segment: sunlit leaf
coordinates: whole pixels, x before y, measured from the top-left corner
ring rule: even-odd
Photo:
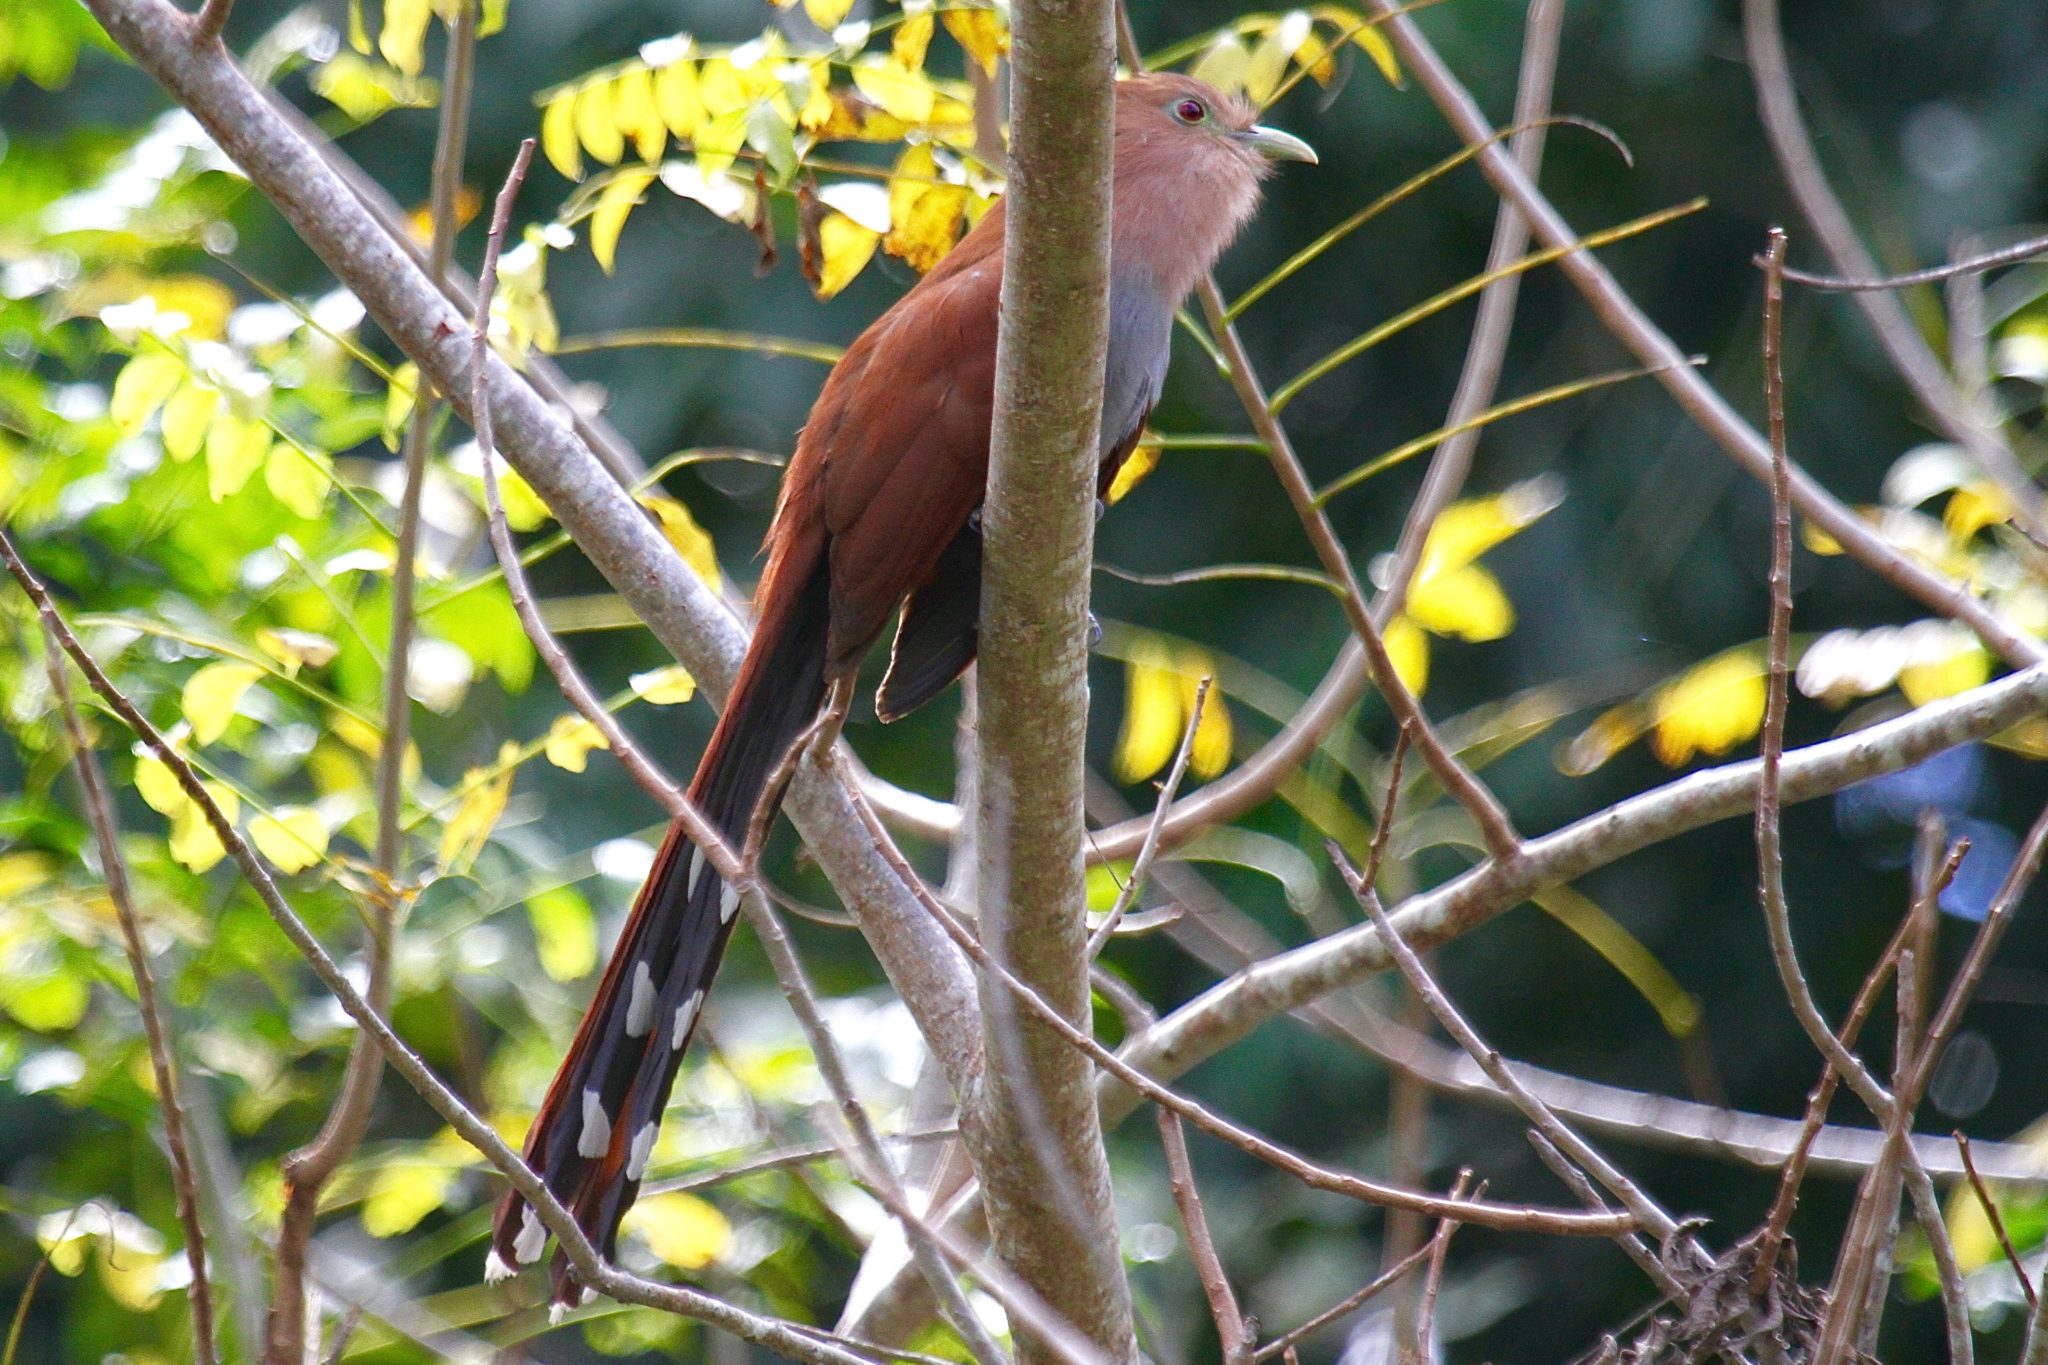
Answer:
[[[1146,780],[1165,766],[1176,752],[1184,723],[1180,682],[1171,666],[1170,653],[1162,642],[1146,637],[1133,646],[1126,665],[1126,694],[1122,726],[1115,750],[1114,769],[1118,781],[1128,784]]]
[[[722,179],[731,168],[746,140],[749,106],[742,105],[711,115],[701,122],[693,140],[697,153],[697,166],[706,182]]]
[[[1897,680],[1900,690],[1913,705],[1920,706],[1932,701],[1956,695],[1982,685],[1989,679],[1992,663],[1991,656],[1973,638],[1965,647],[1943,659],[1912,663],[1900,669]]]
[[[856,88],[866,97],[890,115],[912,126],[925,124],[932,115],[936,97],[931,81],[920,72],[908,71],[891,59],[872,56],[857,63],[850,69]]]
[[[1383,630],[1383,641],[1398,676],[1411,693],[1421,696],[1429,679],[1430,649],[1426,633],[1405,614],[1393,618]]]
[[[653,74],[644,66],[632,65],[620,74],[614,86],[615,116],[619,129],[632,143],[637,154],[650,164],[659,160],[665,146],[667,130],[655,99]]]
[[[1478,642],[1500,639],[1511,631],[1515,618],[1513,608],[1495,576],[1480,565],[1468,563],[1416,582],[1410,593],[1406,608],[1408,619],[1432,633]]]
[[[417,366],[408,360],[393,371],[391,382],[386,386],[382,428],[382,440],[387,449],[395,453],[399,449],[401,434],[415,401],[420,382]]]
[[[169,767],[155,756],[144,756],[137,759],[134,771],[134,782],[137,792],[152,809],[167,817],[175,816],[184,809],[190,800]]]
[[[903,216],[892,215],[892,228],[882,241],[886,251],[903,259],[921,272],[932,270],[950,251],[960,235],[970,194],[966,186],[942,183],[924,186]]]
[[[411,1230],[426,1216],[444,1205],[453,1191],[460,1172],[444,1161],[399,1159],[386,1162],[374,1172],[359,1213],[364,1230],[376,1238],[397,1237]]]
[[[731,1224],[716,1207],[691,1194],[678,1192],[642,1198],[626,1215],[622,1227],[643,1237],[654,1254],[666,1263],[681,1270],[700,1270],[724,1254],[732,1238]]]
[[[632,675],[629,681],[633,691],[641,700],[654,705],[680,704],[690,701],[696,693],[696,683],[691,674],[680,665],[671,665],[651,671]]]
[[[139,352],[126,363],[115,379],[109,403],[108,415],[124,434],[131,435],[140,430],[154,412],[167,401],[186,377],[185,364],[178,356],[152,348]]]
[[[602,191],[592,213],[589,226],[589,238],[592,255],[607,273],[612,271],[618,239],[629,214],[638,203],[642,192],[654,181],[656,173],[650,169],[621,172]]]
[[[715,592],[722,588],[722,575],[718,564],[714,542],[682,502],[663,494],[650,492],[639,495],[639,503],[655,513],[665,536],[687,565]]]
[[[530,895],[526,903],[541,967],[553,981],[573,981],[588,975],[596,965],[597,941],[595,917],[587,901],[571,887],[559,886]]]
[[[306,806],[283,806],[270,813],[257,815],[248,826],[249,838],[261,854],[285,873],[294,874],[319,863],[326,853],[329,842],[329,829],[318,812]]]
[[[384,0],[377,46],[380,55],[394,67],[410,76],[419,74],[423,66],[424,40],[431,14],[429,0]]]
[[[290,628],[265,628],[258,630],[255,637],[259,648],[286,668],[287,672],[295,676],[302,667],[320,668],[333,661],[340,648],[332,638],[317,633]]]
[[[1766,694],[1764,671],[1756,649],[1745,647],[1716,655],[1663,686],[1650,704],[1653,721],[1652,750],[1668,767],[1683,763],[1697,753],[1707,756],[1719,755],[1757,734],[1761,724]]]
[[[302,450],[285,441],[278,441],[272,445],[264,464],[264,485],[278,501],[297,516],[310,519],[321,515],[333,483],[331,464],[327,456],[318,452]]]
[[[581,715],[572,713],[558,716],[551,725],[544,742],[544,755],[550,763],[567,771],[580,773],[586,770],[588,753],[593,749],[609,749],[609,742],[593,723]]]
[[[264,462],[271,448],[272,438],[269,428],[259,419],[242,417],[230,412],[223,412],[214,419],[207,433],[205,453],[209,493],[214,502],[219,502],[238,493]]]
[[[161,432],[166,453],[177,462],[187,462],[203,448],[207,432],[220,405],[221,395],[218,389],[202,381],[193,380],[183,384],[164,405],[161,423]]]
[[[567,90],[550,99],[543,109],[541,129],[541,145],[547,160],[565,177],[572,180],[581,180],[583,171],[575,118],[576,96],[574,90]]]
[[[803,0],[804,12],[821,28],[830,32],[843,21],[852,8],[853,0]]]
[[[1418,586],[1435,575],[1459,568],[1546,515],[1563,501],[1563,482],[1554,476],[1544,475],[1512,485],[1498,494],[1459,500],[1445,509],[1431,525],[1415,575]]]
[[[197,802],[189,802],[174,816],[168,842],[171,856],[190,871],[200,873],[207,871],[224,857],[225,849]],[[209,782],[202,784],[230,824],[237,818],[240,806],[239,798],[231,789]]]
[[[467,872],[503,814],[509,798],[515,770],[512,765],[518,754],[518,745],[508,740],[501,748],[496,766],[504,770],[488,777],[489,768],[472,768],[465,775],[463,784],[467,790],[445,826],[438,851],[438,859],[444,870],[455,875]]]
[[[820,260],[815,292],[819,299],[831,299],[856,278],[872,258],[883,234],[835,210],[827,213],[818,223]]]
[[[1799,523],[1801,544],[1808,550],[1818,555],[1831,557],[1843,554],[1843,547],[1835,538],[1812,521],[1803,519]]]
[[[0,1008],[24,1028],[37,1033],[61,1033],[77,1027],[83,1018],[89,1002],[89,988],[85,976],[62,969],[45,973],[18,973],[0,980]]]
[[[574,109],[575,127],[578,139],[584,149],[603,164],[616,164],[624,155],[625,141],[616,117],[612,82],[599,78],[586,82],[577,92]]]
[[[383,63],[352,52],[343,52],[315,69],[309,78],[311,88],[357,123],[367,122],[397,107],[430,107],[438,97],[438,83],[429,78],[409,75]]]
[[[12,900],[49,882],[55,868],[55,860],[51,855],[36,851],[19,851],[0,854],[0,903]]]
[[[253,665],[228,660],[204,665],[186,681],[181,693],[181,705],[195,741],[201,745],[213,744],[224,734],[248,689],[262,676],[262,670]]]
[[[1236,32],[1227,30],[1212,43],[1190,69],[1190,75],[1226,92],[1242,89],[1251,57],[1250,51]]]
[[[2016,509],[1999,485],[1983,480],[1975,480],[1955,490],[1945,504],[1942,518],[1945,529],[1959,541],[1967,540],[1985,528],[2007,524],[2016,514]]]
[[[161,1297],[160,1282],[164,1248],[162,1238],[137,1220],[133,1220],[136,1232],[129,1235],[102,1236],[97,1239],[95,1262],[100,1283],[115,1302],[132,1313],[143,1313],[153,1308]]]
[[[891,57],[904,71],[917,72],[923,68],[930,41],[935,30],[935,16],[928,10],[922,13],[910,14],[906,5],[906,16],[891,36]]]
[[[1272,99],[1304,34],[1289,32],[1289,25],[1283,24],[1267,34],[1250,53],[1241,78],[1245,92],[1255,104],[1263,105]],[[1299,15],[1305,24],[1307,15]]]
[[[1009,51],[1009,32],[1000,15],[994,8],[946,8],[940,16],[947,30],[972,60],[980,65],[985,75],[991,77],[995,75],[999,61]]]
[[[654,76],[654,97],[657,110],[667,129],[678,139],[688,139],[694,135],[705,113],[698,89],[696,65],[688,60],[677,60],[661,68]]]

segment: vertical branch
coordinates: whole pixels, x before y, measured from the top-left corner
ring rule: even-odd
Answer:
[[[1195,1179],[1184,1128],[1178,1114],[1162,1107],[1157,1113],[1172,1195],[1187,1232],[1189,1250],[1218,1332],[1224,1365],[1249,1365],[1255,1340],[1230,1284],[1209,1229],[1206,1213]]]
[[[404,449],[404,470],[391,593],[391,630],[387,652],[382,735],[375,776],[376,812],[375,878],[367,924],[367,997],[378,1014],[389,1016],[393,994],[393,947],[404,903],[402,814],[404,755],[409,743],[409,657],[415,629],[414,601],[423,487],[439,406],[424,377],[419,381]],[[368,1128],[383,1068],[383,1053],[366,1034],[356,1034],[338,1095],[323,1127],[310,1143],[288,1155],[282,1166],[288,1194],[278,1236],[277,1267],[267,1350],[273,1365],[301,1359],[305,1349],[306,1255],[324,1184],[359,1145]],[[455,207],[466,150],[477,31],[477,0],[463,0],[450,32],[432,178],[430,272],[437,280],[445,273],[452,256],[457,217]]]
[[[1107,323],[1114,7],[1110,0],[1018,0],[1013,9],[1012,146],[980,616],[978,845],[982,935],[994,961],[1040,993],[1068,1021],[1086,1021],[1089,1009],[1083,879],[1086,611]],[[980,984],[989,1065],[983,1094],[964,1127],[982,1177],[995,1245],[1018,1276],[1115,1360],[1135,1359],[1136,1345],[1089,1062],[1041,1022],[1024,1018],[1002,984],[985,976]],[[1020,1360],[1044,1361],[1047,1347],[1027,1330],[1020,1334]]]
[[[114,807],[104,775],[72,695],[60,645],[53,631],[45,628],[46,660],[53,691],[71,745],[85,807],[101,860],[103,877],[115,912],[137,992],[137,1000],[163,1120],[174,1189],[176,1213],[186,1238],[186,1255],[192,1279],[189,1291],[196,1362],[209,1365],[217,1358],[210,1282],[206,1268],[205,1240],[198,1210],[198,1182],[188,1150],[177,1070],[121,851]]]

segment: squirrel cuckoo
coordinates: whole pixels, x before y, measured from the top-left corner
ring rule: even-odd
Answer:
[[[767,564],[755,597],[757,628],[688,795],[737,849],[780,800],[787,756],[831,703],[842,711],[863,656],[900,607],[901,617],[876,709],[884,722],[908,714],[954,681],[976,655],[981,555],[979,516],[989,460],[1005,218],[998,202],[954,250],[854,342],[833,369],[798,439],[766,541]],[[672,1084],[735,917],[738,899],[677,825],[670,829],[580,1027],[530,1130],[525,1156],[603,1254],[611,1256],[621,1216],[636,1197]],[[1125,80],[1116,89],[1108,345],[1099,455],[1104,490],[1133,446],[1165,380],[1173,313],[1253,211],[1260,181],[1277,160],[1316,160],[1301,139],[1254,124],[1254,109],[1191,78],[1163,73]],[[509,1192],[497,1210],[486,1275],[494,1280],[541,1258],[547,1234],[533,1210]],[[574,1305],[582,1293],[565,1261],[556,1259],[554,1302]]]

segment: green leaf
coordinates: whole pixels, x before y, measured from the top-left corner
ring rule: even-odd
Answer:
[[[557,981],[576,981],[591,972],[596,964],[597,945],[595,919],[589,903],[570,886],[551,888],[527,898],[527,909],[535,939],[540,964],[550,978]]]

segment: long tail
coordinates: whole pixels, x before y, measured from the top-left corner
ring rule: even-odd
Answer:
[[[685,1048],[731,931],[739,898],[676,824],[671,827],[572,1044],[543,1102],[527,1140],[526,1158],[606,1258],[613,1254],[619,1222],[634,1200]],[[816,718],[826,693],[826,573],[821,565],[807,580],[789,610],[773,614],[777,638],[755,640],[689,790],[692,800],[735,849],[741,845],[762,801],[779,801],[782,793],[764,791],[790,747]],[[486,1276],[495,1280],[541,1258],[547,1235],[534,1210],[513,1191],[498,1205]],[[573,1307],[582,1294],[565,1259],[556,1256],[553,1301]]]

